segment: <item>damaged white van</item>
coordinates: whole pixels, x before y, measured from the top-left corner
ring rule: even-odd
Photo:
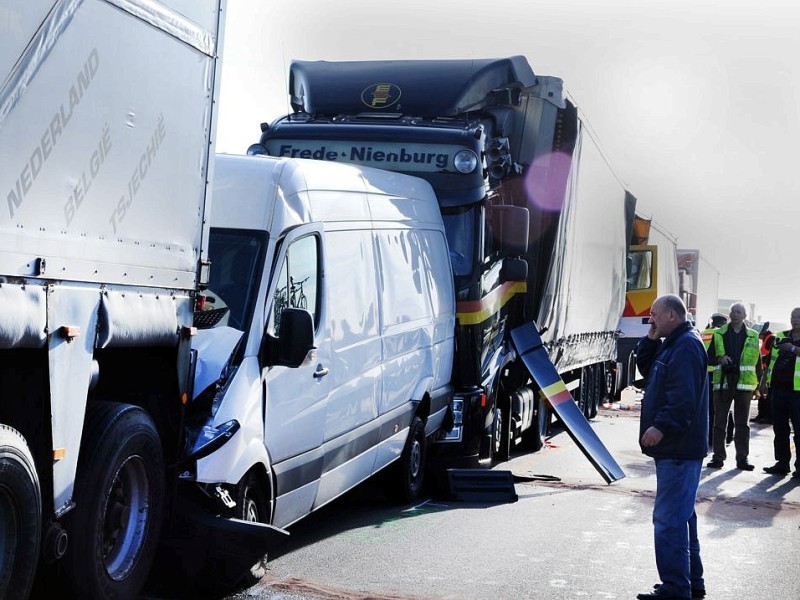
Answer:
[[[197,354],[194,400],[187,406],[189,459],[182,478],[193,481],[236,517],[285,528],[386,467],[394,471],[390,480],[399,499],[415,500],[422,486],[427,439],[443,426],[450,402],[455,316],[451,269],[445,233],[435,195],[427,182],[405,175],[349,165],[312,161],[219,155],[216,160],[209,246],[211,274],[204,305],[198,307],[193,347]]]

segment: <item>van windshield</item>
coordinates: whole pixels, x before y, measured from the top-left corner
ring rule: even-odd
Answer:
[[[261,271],[260,267],[267,240],[266,233],[252,230],[244,230],[211,228],[208,254],[211,265],[209,287],[203,294],[205,299],[195,312],[194,323],[200,329],[228,326],[241,331],[245,330],[251,318],[260,281]]]

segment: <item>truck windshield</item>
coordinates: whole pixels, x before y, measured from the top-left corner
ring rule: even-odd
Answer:
[[[256,231],[212,228],[209,239],[209,258],[211,262],[210,280],[208,288],[204,293],[205,299],[195,313],[195,326],[202,329],[227,326],[244,331],[250,320],[260,280],[261,271],[258,267],[266,244],[265,233]]]
[[[478,215],[478,205],[472,205],[443,209],[442,214],[446,233],[454,276],[468,276],[473,272],[473,268],[479,230]]]

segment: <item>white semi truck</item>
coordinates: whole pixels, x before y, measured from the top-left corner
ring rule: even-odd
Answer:
[[[135,598],[145,581],[171,510],[178,458],[183,449],[183,407],[191,396],[192,368],[191,341],[195,295],[206,277],[207,183],[211,177],[224,0],[50,0],[11,2],[0,4],[0,276],[0,598],[28,597],[38,564],[58,562],[80,598]]]

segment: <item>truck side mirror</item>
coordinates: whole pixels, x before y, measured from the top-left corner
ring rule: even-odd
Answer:
[[[508,281],[526,281],[528,272],[528,264],[526,260],[519,258],[510,258],[506,257],[503,261],[500,273],[500,280],[502,284]]]
[[[529,212],[527,208],[507,205],[493,206],[493,219],[496,228],[499,224],[499,235],[501,242],[501,251],[504,256],[518,256],[526,253],[528,244],[529,230]]]
[[[260,355],[262,365],[283,366],[294,368],[301,366],[309,358],[313,359],[315,349],[314,342],[314,329],[313,318],[307,310],[296,308],[284,308],[280,314],[280,326],[279,337],[265,335],[262,344]]]

